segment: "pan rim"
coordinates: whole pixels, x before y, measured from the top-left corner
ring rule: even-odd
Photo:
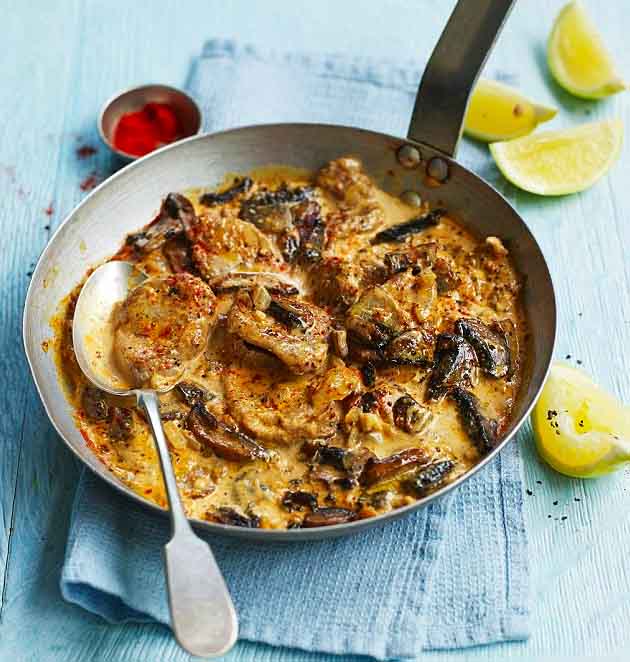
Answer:
[[[188,519],[197,529],[260,542],[285,541],[297,542],[320,539],[324,537],[348,535],[390,522],[428,505],[434,500],[446,495],[485,467],[516,435],[530,414],[547,379],[557,338],[557,304],[554,286],[546,259],[536,239],[523,219],[504,196],[491,185],[451,156],[443,155],[446,160],[455,164],[481,185],[492,191],[515,216],[539,253],[545,271],[544,278],[550,283],[551,307],[547,312],[552,330],[551,339],[544,354],[536,358],[536,362],[544,365],[540,381],[520,416],[510,421],[511,429],[498,445],[472,468],[447,485],[412,503],[375,516],[346,523],[310,529],[248,529],[192,518]],[[25,297],[22,318],[22,340],[27,361],[38,394],[45,411],[57,434],[82,464],[121,493],[138,503],[166,517],[169,511],[146,499],[116,479],[108,469],[101,473],[85,459],[63,434],[49,408],[44,395],[45,390],[36,373],[35,364],[28,342],[27,319],[34,295],[36,277],[43,268],[48,253],[62,229],[73,220],[84,206],[95,196],[134,169],[143,167],[144,163],[168,151],[174,151],[191,142],[207,140],[216,137],[245,130],[303,128],[313,129],[322,128],[369,135],[384,140],[395,141],[397,145],[408,144],[417,148],[421,151],[442,154],[431,146],[413,140],[363,128],[327,123],[290,122],[282,123],[249,124],[220,131],[197,134],[163,147],[125,166],[102,182],[70,211],[51,236],[38,259]]]

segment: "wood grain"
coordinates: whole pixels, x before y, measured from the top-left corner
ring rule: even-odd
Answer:
[[[357,5],[334,0],[251,3],[242,0],[231,2],[161,2],[37,1],[4,8],[0,67],[2,82],[0,137],[0,178],[2,241],[0,256],[0,369],[10,387],[0,390],[0,513],[3,521],[0,530],[0,661],[151,660],[177,661],[189,659],[175,644],[168,629],[151,625],[112,626],[61,600],[58,585],[70,507],[79,469],[48,423],[26,369],[20,338],[21,312],[30,269],[56,225],[85,194],[79,184],[92,173],[105,178],[117,166],[101,147],[93,157],[79,161],[74,150],[82,144],[98,145],[93,123],[101,103],[117,89],[149,81],[183,85],[192,59],[207,38],[219,36],[286,50],[355,52],[424,62],[453,4],[413,0]],[[524,478],[533,495],[526,497],[535,606],[530,642],[427,655],[421,659],[521,660],[573,658],[626,659],[630,656],[630,581],[625,548],[630,535],[629,482],[627,473],[592,482],[566,479],[550,471],[538,461],[527,429],[518,436],[525,449]],[[578,358],[599,382],[630,401],[630,374],[623,351],[630,346],[630,187],[628,183],[630,148],[626,142],[620,162],[604,180],[583,195],[544,200],[516,190],[501,178],[484,147],[466,142],[459,153],[463,161],[490,181],[512,201],[537,237],[552,269],[559,305],[558,357]],[[555,127],[617,115],[630,127],[630,104],[627,93],[602,102],[576,101],[549,81],[544,60],[544,41],[561,0],[528,0],[517,5],[485,73],[511,83],[538,100],[559,106]],[[626,47],[628,14],[625,2],[607,2],[605,14],[593,0],[589,4],[624,72],[630,70],[630,52]],[[241,642],[226,660],[264,662],[336,659]]]

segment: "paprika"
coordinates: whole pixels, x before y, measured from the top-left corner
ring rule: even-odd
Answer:
[[[181,130],[177,116],[172,107],[168,104],[156,103],[147,103],[141,110],[123,114],[115,128],[114,135],[114,148],[133,156],[142,156],[164,145],[174,141],[181,135]]]

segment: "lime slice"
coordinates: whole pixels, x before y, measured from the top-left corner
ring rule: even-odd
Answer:
[[[498,82],[487,79],[480,79],[473,91],[464,124],[464,130],[467,135],[480,141],[489,142],[512,139],[526,135],[532,132],[539,123],[552,119],[558,112],[554,109],[533,103],[513,88]]]
[[[622,464],[630,461],[630,411],[617,400],[598,386],[583,372],[563,363],[557,363],[552,366],[549,376],[532,414],[532,421],[536,443],[539,453],[548,464],[561,473],[569,476],[585,478],[594,477],[612,472]]]
[[[514,185],[529,192],[549,196],[579,192],[588,188],[604,175],[618,158],[623,140],[623,125],[620,119],[587,124],[565,130],[541,132],[510,141],[491,143],[490,150],[499,170]]]
[[[549,39],[547,53],[548,65],[552,74],[560,86],[576,96],[589,99],[602,98],[624,90],[626,86],[616,73],[614,65],[604,43],[580,2],[573,1],[566,5],[557,16]]]

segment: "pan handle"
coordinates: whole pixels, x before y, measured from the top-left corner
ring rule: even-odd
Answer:
[[[419,87],[408,132],[408,139],[429,145],[454,158],[462,131],[470,94],[494,42],[516,0],[459,0],[428,62]]]

